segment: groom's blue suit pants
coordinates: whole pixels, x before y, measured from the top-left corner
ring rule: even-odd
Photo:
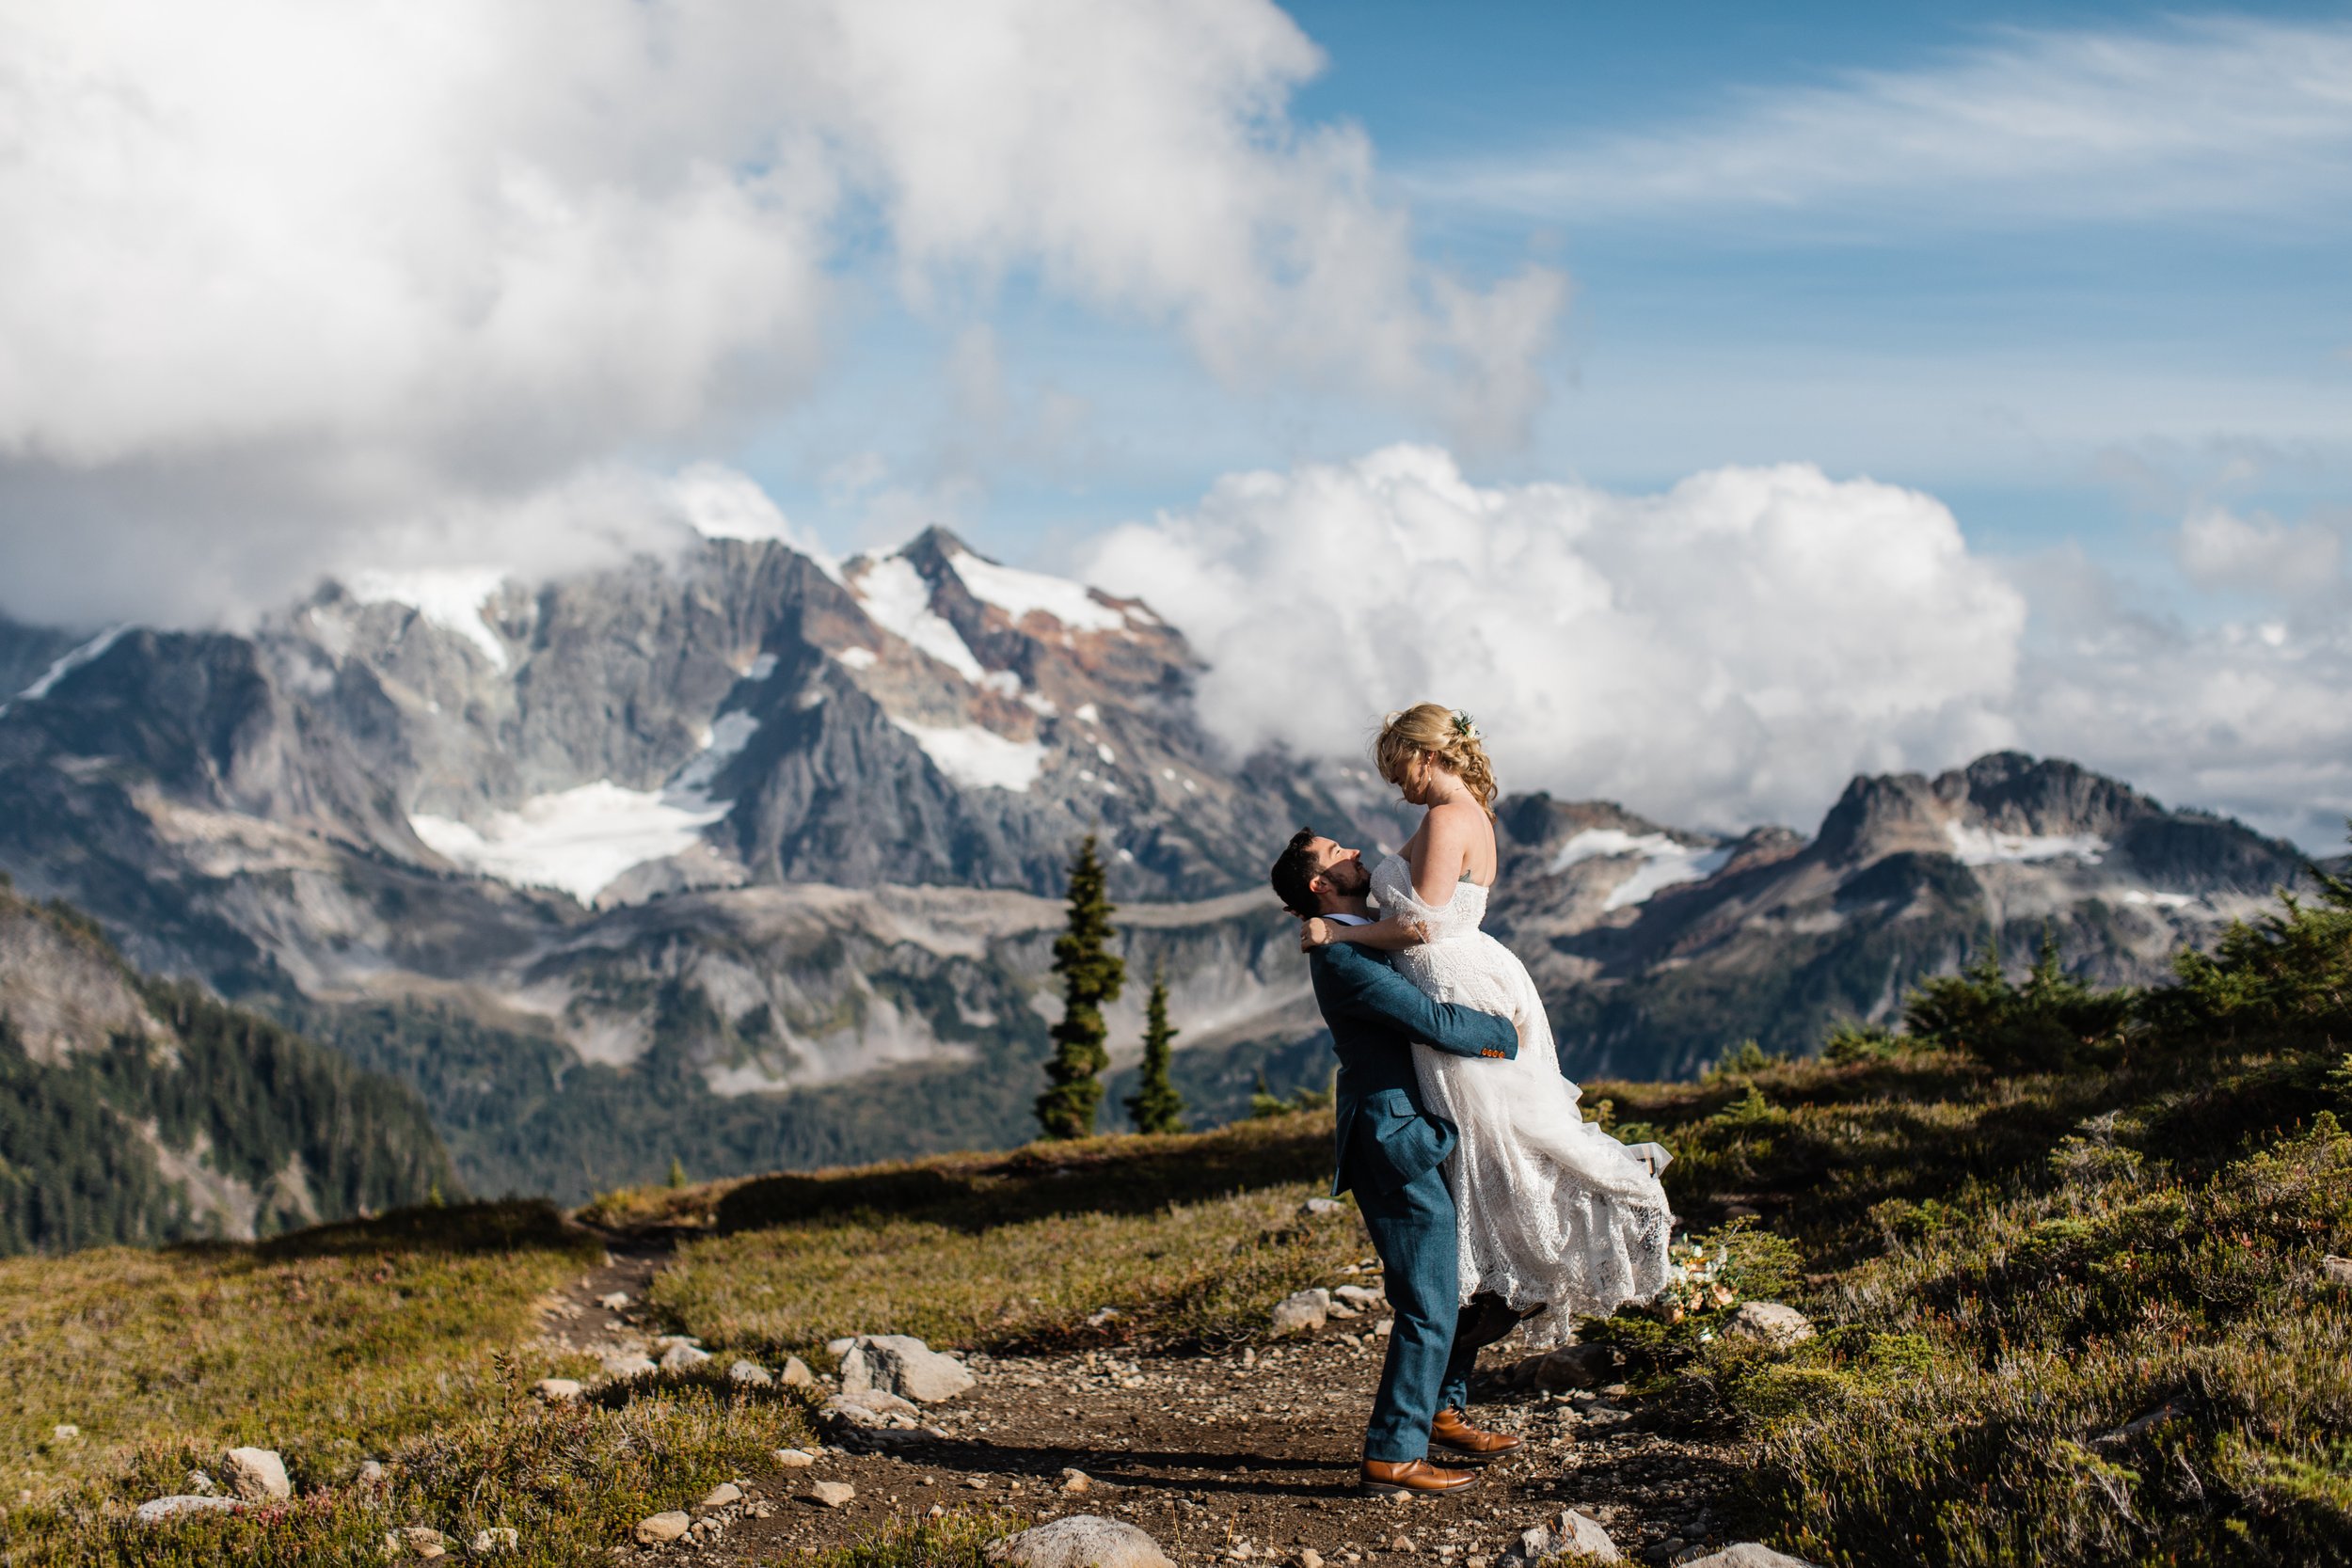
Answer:
[[[1434,1167],[1386,1192],[1368,1182],[1356,1185],[1357,1203],[1384,1268],[1385,1293],[1395,1317],[1363,1452],[1368,1461],[1401,1462],[1426,1456],[1431,1420],[1443,1408],[1468,1409],[1468,1379],[1476,1360],[1477,1346],[1461,1346],[1457,1323],[1474,1315],[1458,1307],[1457,1215],[1440,1169]]]

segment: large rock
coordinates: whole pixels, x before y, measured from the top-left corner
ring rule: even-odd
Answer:
[[[1815,1568],[1814,1564],[1755,1543],[1740,1543],[1707,1556],[1685,1562],[1680,1568]]]
[[[674,1371],[689,1370],[712,1359],[709,1354],[691,1344],[680,1340],[670,1344],[660,1358],[660,1366],[662,1370]]]
[[[1604,1563],[1623,1561],[1623,1555],[1598,1522],[1575,1510],[1565,1510],[1552,1521],[1522,1531],[1517,1541],[1496,1559],[1496,1568],[1521,1568],[1570,1553],[1581,1554],[1585,1559]]]
[[[1815,1331],[1809,1320],[1797,1309],[1777,1303],[1752,1301],[1741,1306],[1725,1325],[1724,1333],[1728,1337],[1746,1338],[1763,1343],[1776,1349],[1786,1350],[1813,1338]]]
[[[293,1490],[281,1456],[274,1450],[253,1448],[240,1448],[228,1450],[223,1457],[223,1477],[230,1487],[240,1498],[251,1502],[263,1502],[292,1497]]]
[[[956,1358],[931,1350],[921,1339],[900,1335],[855,1337],[841,1354],[841,1383],[844,1395],[878,1390],[924,1404],[948,1401],[977,1386],[975,1376]]]
[[[1149,1534],[1130,1523],[1096,1515],[1079,1514],[1057,1519],[994,1544],[987,1549],[990,1560],[1009,1568],[1174,1568],[1165,1552]]]
[[[1514,1387],[1548,1392],[1597,1388],[1613,1375],[1614,1355],[1608,1346],[1594,1344],[1573,1344],[1518,1361],[1504,1374]]]
[[[778,1380],[787,1387],[811,1387],[816,1386],[817,1380],[808,1366],[797,1355],[787,1355]]]
[[[727,1373],[729,1381],[739,1386],[764,1387],[772,1386],[775,1381],[773,1375],[761,1366],[747,1359],[738,1359],[729,1368]]]
[[[159,1497],[139,1505],[135,1512],[136,1520],[145,1524],[156,1524],[187,1514],[215,1512],[234,1512],[243,1506],[237,1499],[222,1496],[183,1494]]]
[[[1327,1290],[1318,1288],[1292,1293],[1275,1306],[1270,1324],[1277,1335],[1309,1332],[1324,1327],[1330,1312],[1331,1297]]]

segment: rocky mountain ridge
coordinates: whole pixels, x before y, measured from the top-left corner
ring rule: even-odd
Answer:
[[[1023,1136],[1054,1001],[1046,971],[1063,863],[1080,832],[1102,835],[1136,973],[1161,966],[1175,990],[1179,1083],[1205,1120],[1239,1114],[1262,1071],[1276,1088],[1321,1084],[1327,1059],[1286,920],[1258,890],[1273,851],[1298,821],[1372,847],[1404,827],[1364,771],[1222,754],[1192,713],[1193,654],[1144,604],[990,562],[936,530],[892,552],[831,562],[771,541],[705,540],[675,558],[530,587],[466,571],[333,582],[245,635],[116,628],[92,637],[6,627],[0,660],[24,679],[0,719],[0,863],[31,891],[89,907],[139,963],[250,999],[423,1091],[470,1184],[569,1195],[658,1174],[674,1154],[700,1173],[1001,1143]],[[2107,981],[2152,978],[2181,942],[2202,942],[2300,875],[2299,855],[2234,823],[2173,810],[2069,763],[1999,754],[1943,775],[1857,778],[1811,838],[1781,827],[1729,837],[1663,827],[1610,803],[1513,797],[1500,812],[1505,863],[1490,918],[1543,984],[1571,1073],[1688,1074],[1742,1037],[1803,1049],[1832,1016],[1887,1017],[1907,985],[1996,941],[2021,958],[2049,927],[2076,968]],[[1140,1034],[1140,994],[1113,1022],[1117,1042]]]

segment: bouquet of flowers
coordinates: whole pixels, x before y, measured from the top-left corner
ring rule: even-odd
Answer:
[[[1668,1282],[1652,1305],[1656,1312],[1668,1325],[1679,1323],[1688,1313],[1719,1310],[1733,1306],[1738,1299],[1737,1291],[1718,1277],[1718,1273],[1730,1259],[1729,1246],[1719,1244],[1712,1249],[1694,1242],[1677,1246],[1670,1255],[1672,1268]]]

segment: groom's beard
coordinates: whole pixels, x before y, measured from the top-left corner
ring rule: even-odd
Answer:
[[[1324,879],[1340,897],[1357,897],[1368,895],[1372,878],[1359,858],[1335,864],[1324,873]]]

